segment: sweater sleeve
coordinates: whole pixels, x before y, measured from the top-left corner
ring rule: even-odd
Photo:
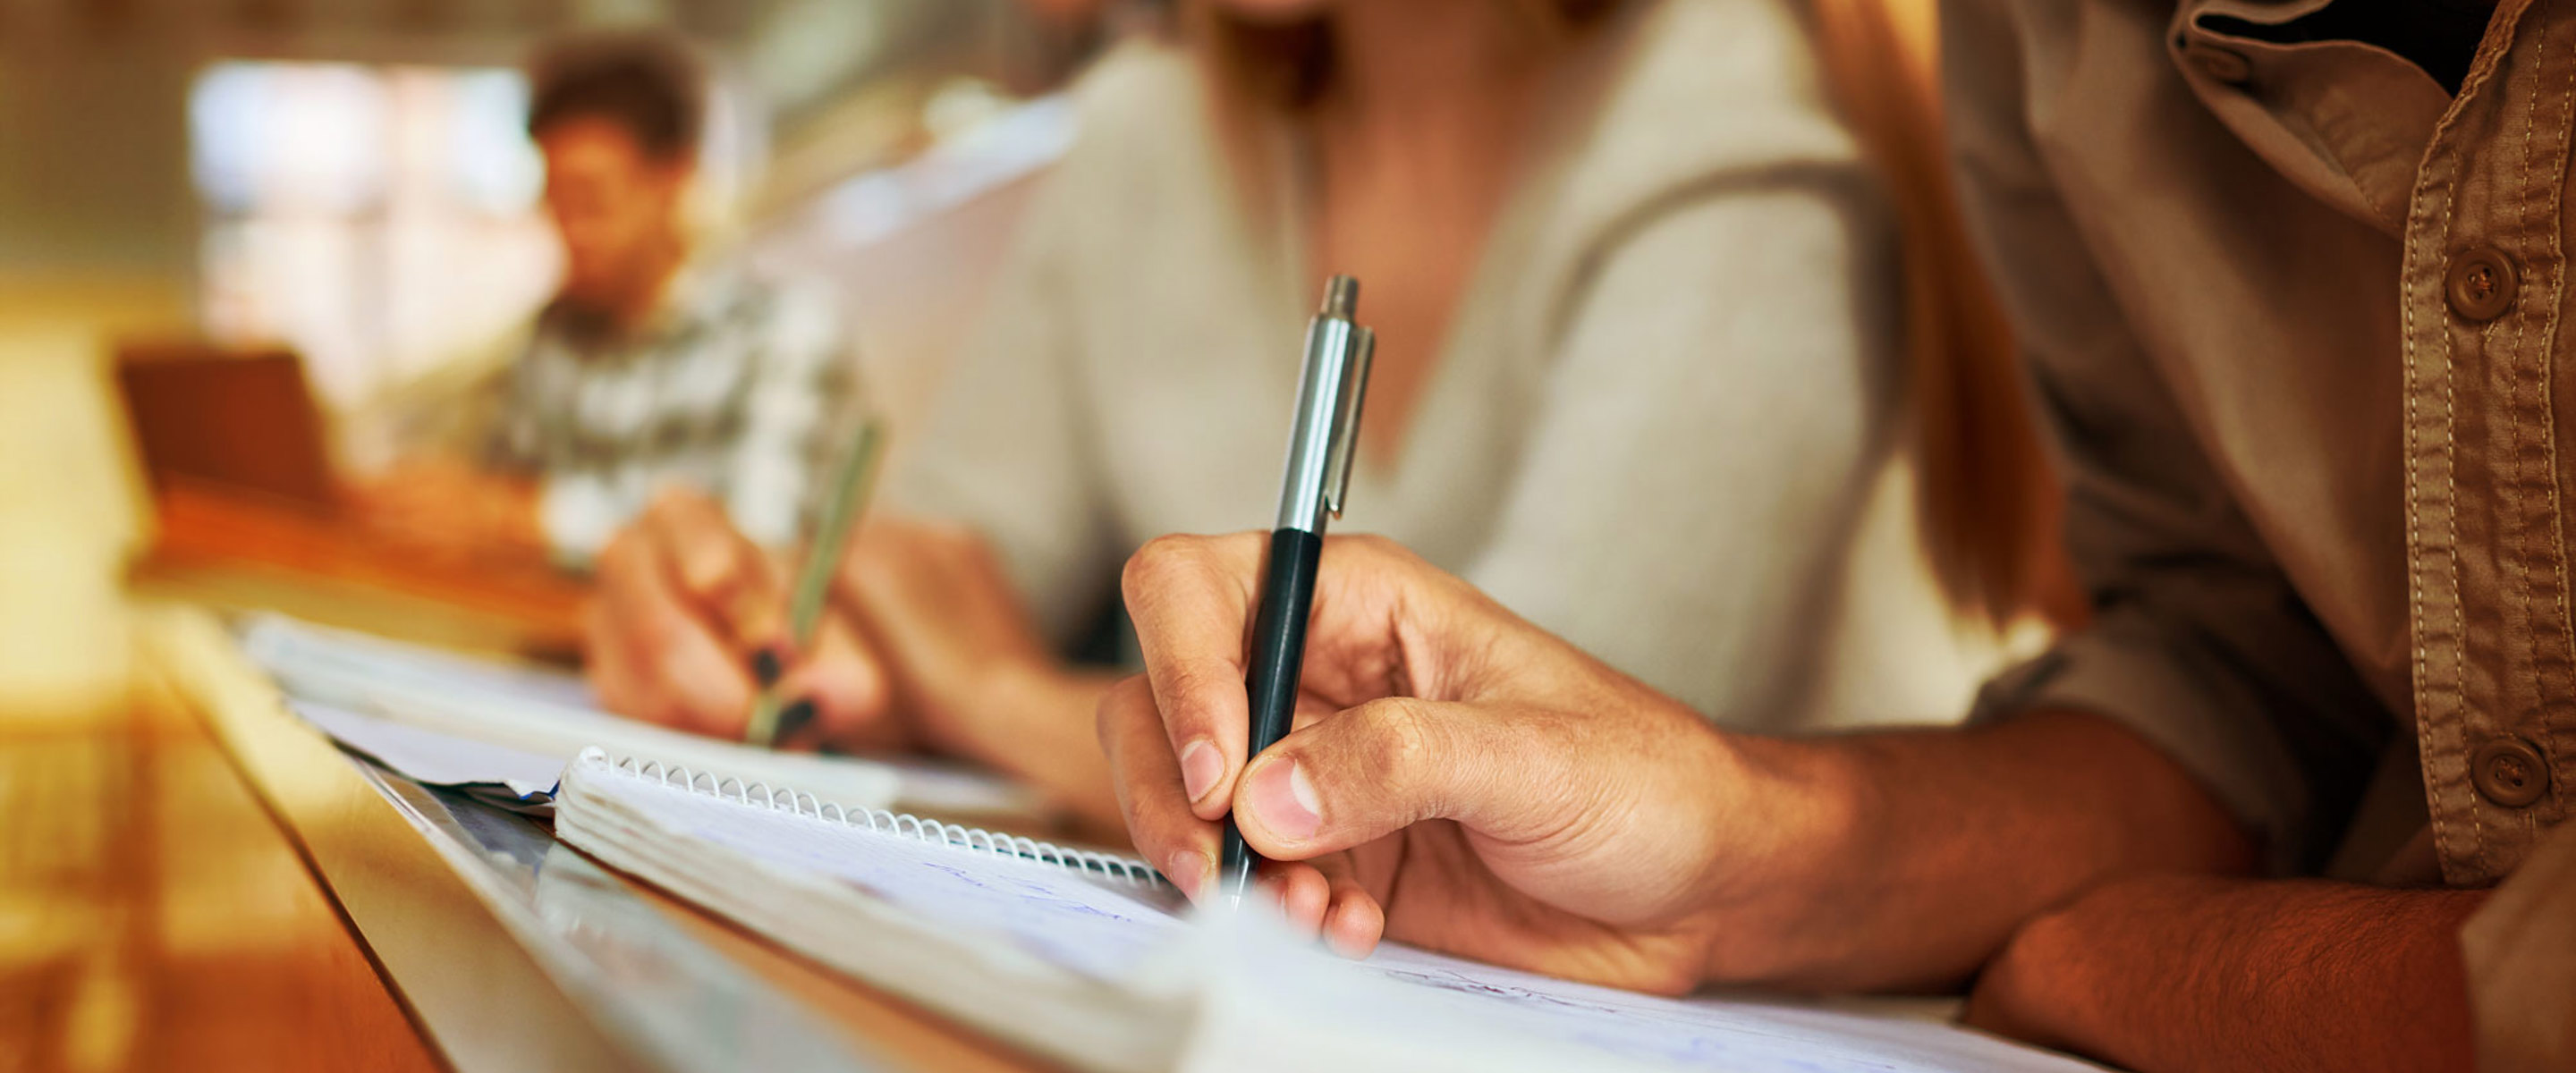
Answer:
[[[989,297],[981,323],[944,382],[910,459],[888,490],[897,509],[967,525],[991,542],[1044,636],[1059,645],[1070,644],[1113,596],[1121,557],[1089,407],[1077,368],[1076,299],[1067,279],[1068,191],[1059,173],[1027,209],[1020,235]]]
[[[1712,178],[1616,240],[1575,287],[1525,452],[1495,533],[1465,575],[1520,613],[1714,718],[1749,727],[1785,721],[1814,665],[1820,621],[1878,457],[1895,362],[1882,225],[1854,167],[1751,169]]]

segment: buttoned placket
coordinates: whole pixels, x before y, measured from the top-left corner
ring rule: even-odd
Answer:
[[[2576,753],[2576,642],[2571,629],[2551,390],[2565,271],[2561,225],[2572,105],[2576,105],[2576,35],[2563,0],[2507,0],[2498,10],[2461,94],[2435,130],[2409,201],[2403,236],[2404,416],[2413,695],[2430,811],[2445,878],[2456,885],[2492,882],[2511,870],[2545,828],[2563,816]]]

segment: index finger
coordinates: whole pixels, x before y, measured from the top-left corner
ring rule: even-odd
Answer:
[[[1245,763],[1249,730],[1249,702],[1245,685],[1248,633],[1266,541],[1263,533],[1244,533],[1221,536],[1164,536],[1147,543],[1129,560],[1122,577],[1122,589],[1142,654],[1146,678],[1192,813],[1212,821],[1226,813],[1235,778]]]
[[[1217,869],[1219,826],[1195,814],[1182,794],[1180,777],[1158,716],[1150,687],[1141,675],[1120,681],[1103,695],[1095,718],[1100,745],[1111,766],[1113,787],[1134,849],[1194,902]]]

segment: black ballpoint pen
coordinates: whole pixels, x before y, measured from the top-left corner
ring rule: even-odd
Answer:
[[[1264,580],[1254,621],[1247,680],[1250,720],[1247,762],[1284,737],[1291,728],[1300,681],[1306,633],[1327,518],[1341,516],[1350,477],[1374,343],[1373,331],[1354,322],[1358,283],[1349,276],[1334,276],[1327,282],[1321,308],[1308,324],[1300,383],[1278,514],[1268,551]],[[1256,860],[1230,815],[1225,822],[1219,871],[1230,899],[1239,903],[1249,887]]]

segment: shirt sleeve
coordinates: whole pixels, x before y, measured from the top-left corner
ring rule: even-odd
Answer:
[[[1520,466],[1488,545],[1462,573],[1517,612],[1730,726],[1777,727],[1801,710],[1800,691],[1817,670],[1820,593],[1832,591],[1882,446],[1897,373],[1884,221],[1857,165],[1822,164],[1721,176],[1614,242],[1573,290]]]
[[[2029,131],[2017,31],[2003,3],[1963,0],[1942,5],[1949,129],[1964,207],[2025,352],[2038,413],[2057,446],[2067,491],[2066,540],[2093,609],[2093,621],[2035,660],[1989,683],[1973,717],[1992,720],[2042,708],[2084,711],[2119,723],[2177,761],[2266,844],[2276,869],[2309,872],[2323,862],[2339,838],[2396,722],[2310,610],[2203,453],[2178,398],[2129,326]]]
[[[2576,822],[2554,829],[2469,921],[2461,934],[2480,1069],[2518,1073],[2576,1068]]]
[[[1034,197],[971,340],[947,374],[923,432],[888,492],[896,508],[969,526],[990,542],[1044,636],[1059,646],[1073,644],[1113,597],[1124,548],[1108,501],[1092,409],[1078,366],[1081,310],[1066,274],[1068,188],[1061,173]]]
[[[788,547],[801,538],[828,496],[861,415],[855,360],[828,302],[819,292],[793,288],[770,295],[761,327],[753,378],[747,386],[741,428],[723,485],[723,501],[737,528],[755,542],[773,548]]]

